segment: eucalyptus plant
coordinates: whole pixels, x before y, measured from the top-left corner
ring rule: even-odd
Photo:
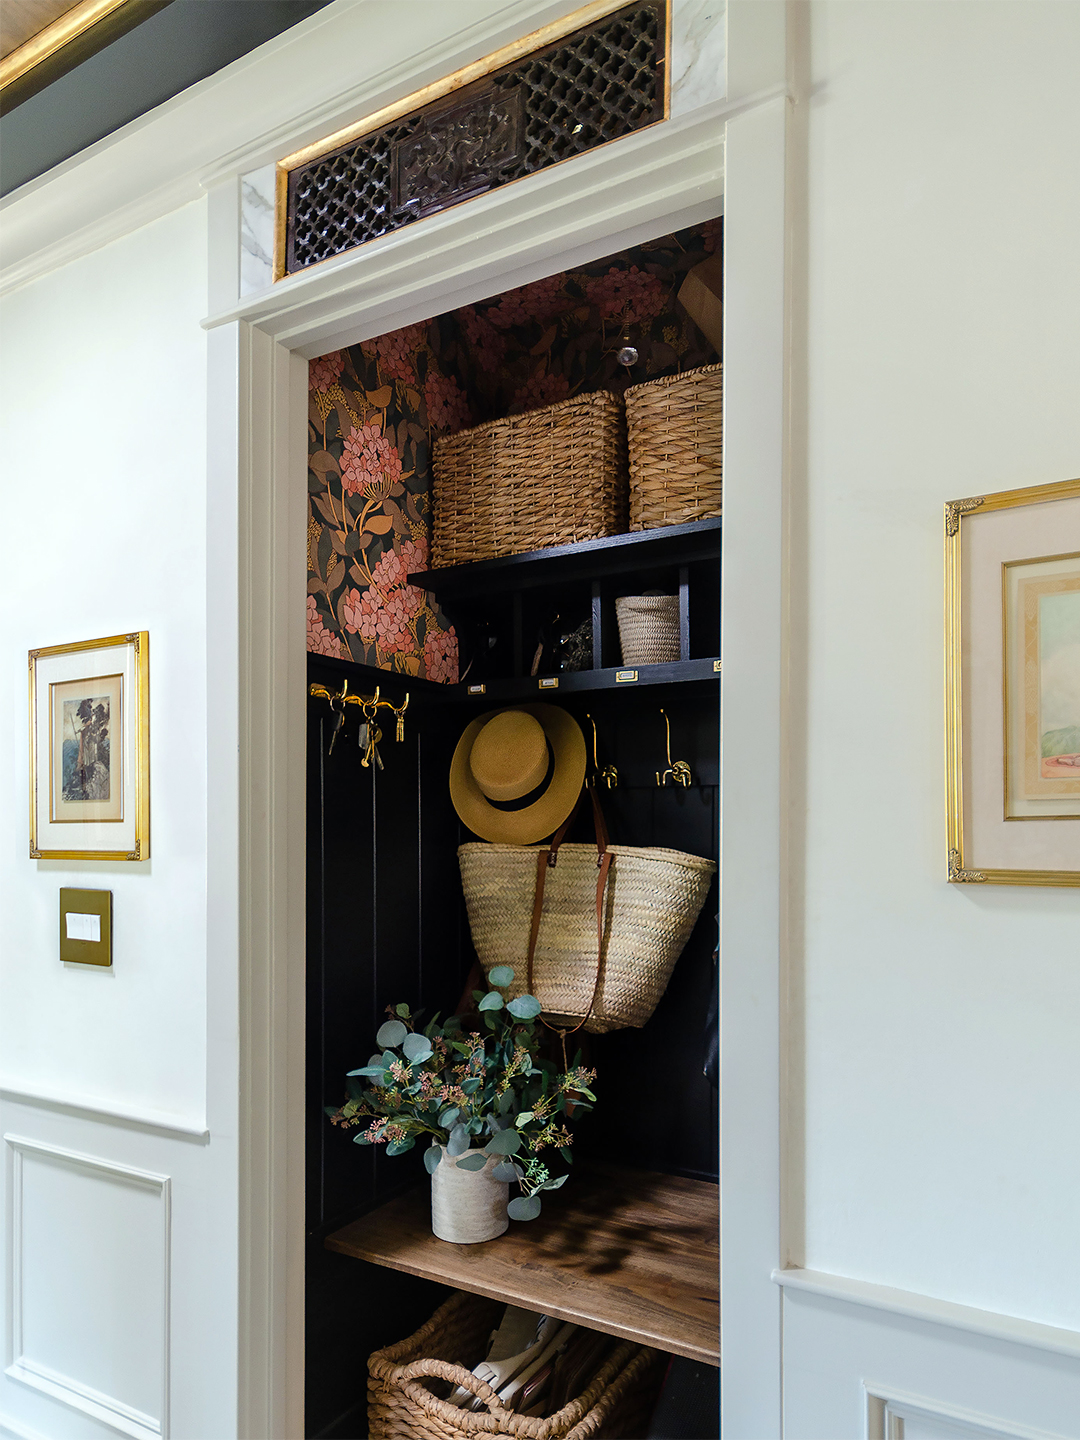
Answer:
[[[539,1155],[552,1149],[570,1163],[572,1136],[566,1122],[575,1111],[592,1109],[595,1072],[580,1065],[580,1053],[568,1070],[540,1057],[539,1002],[529,994],[506,998],[515,974],[508,965],[489,971],[489,991],[473,990],[482,1030],[468,1029],[459,1015],[440,1023],[438,1014],[422,1028],[406,1003],[394,1005],[375,1036],[380,1050],[362,1067],[347,1073],[347,1100],[341,1108],[326,1107],[333,1123],[346,1129],[367,1125],[352,1138],[361,1145],[386,1144],[388,1156],[411,1151],[423,1135],[432,1137],[423,1161],[432,1175],[447,1153],[465,1170],[481,1170],[494,1156],[493,1179],[518,1183],[522,1191],[507,1207],[511,1219],[531,1220],[541,1212],[540,1192],[564,1185],[566,1173],[554,1177]]]

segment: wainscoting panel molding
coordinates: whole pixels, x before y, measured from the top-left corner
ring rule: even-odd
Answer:
[[[1014,1422],[1010,1423],[968,1408],[913,1395],[871,1382],[866,1382],[867,1414],[867,1440],[1067,1440],[1066,1436]]]
[[[16,1134],[4,1134],[12,1200],[9,1226],[11,1339],[5,1375],[136,1440],[167,1440],[169,1401],[170,1177]]]

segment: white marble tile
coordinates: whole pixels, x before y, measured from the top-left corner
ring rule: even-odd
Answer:
[[[671,116],[682,115],[702,105],[724,97],[726,93],[726,0],[671,0]]]
[[[273,279],[274,214],[276,170],[272,164],[241,176],[240,275],[240,294],[245,295],[271,286]]]

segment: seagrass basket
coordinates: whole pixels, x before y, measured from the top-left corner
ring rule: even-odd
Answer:
[[[441,568],[624,532],[627,519],[627,470],[625,429],[621,399],[606,391],[575,397],[526,414],[507,417],[434,441],[432,568]]]
[[[632,666],[663,663],[679,660],[680,653],[679,597],[664,595],[617,596],[615,603],[623,665]]]
[[[490,1334],[497,1324],[502,1307],[499,1303],[461,1292],[450,1297],[414,1335],[369,1356],[369,1440],[463,1440],[467,1437],[486,1437],[491,1440],[631,1440],[644,1434],[666,1358],[655,1350],[620,1342],[582,1394],[546,1419],[523,1416],[505,1410],[491,1388],[471,1373],[471,1367],[483,1359]],[[487,1410],[466,1413],[439,1396],[459,1384],[484,1399]]]
[[[596,906],[597,846],[574,842],[560,845],[557,864],[548,870],[535,952],[532,990],[547,1017],[558,1022],[585,1019],[584,1030],[594,1033],[645,1026],[663,995],[676,962],[690,936],[717,868],[713,861],[671,849],[611,845],[612,863],[606,894],[603,944],[598,957]],[[537,878],[537,851],[546,847],[470,842],[459,847],[458,856],[471,935],[485,973],[500,964],[515,970],[509,998],[529,990],[527,956]]]
[[[625,393],[630,479],[629,511],[630,529],[634,531],[699,520],[721,515],[722,481],[722,365],[718,363],[629,388]]]

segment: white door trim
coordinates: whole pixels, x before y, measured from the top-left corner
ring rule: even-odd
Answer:
[[[238,569],[223,563],[210,579],[210,615],[238,601],[238,629],[210,662],[221,671],[223,707],[211,735],[211,773],[227,778],[238,757],[235,842],[223,841],[222,859],[233,864],[240,901],[233,940],[239,975],[241,1053],[240,1434],[279,1437],[302,1434],[303,1135],[304,807],[304,610],[305,494],[295,478],[304,471],[306,368],[301,359],[444,310],[718,213],[724,208],[724,145],[742,177],[739,212],[727,214],[727,243],[739,254],[765,250],[739,279],[742,295],[727,329],[726,380],[746,412],[725,455],[725,493],[746,496],[726,524],[743,560],[724,578],[728,613],[759,608],[763,586],[779,585],[784,391],[782,321],[777,349],[774,318],[783,314],[785,102],[770,90],[753,107],[712,106],[420,223],[205,321],[211,335],[209,446],[219,492],[212,501],[224,532],[236,517]],[[754,1353],[753,1375],[741,1381],[736,1365],[723,1383],[748,1438],[779,1434],[780,1298],[769,1277],[780,1260],[778,1225],[779,800],[721,781],[725,834],[766,831],[751,895],[728,889],[722,922],[732,930],[724,969],[723,1022],[745,1038],[725,1053],[726,1072],[747,1067],[743,1080],[725,1091],[725,1279],[724,1312],[733,1316],[728,1352],[745,1324]],[[743,654],[721,710],[727,725],[732,691],[750,686],[735,710],[739,730],[759,704],[779,705],[779,592],[767,628]],[[215,268],[235,267],[235,255],[211,251],[211,294]],[[232,645],[237,662],[233,689],[224,663]]]

